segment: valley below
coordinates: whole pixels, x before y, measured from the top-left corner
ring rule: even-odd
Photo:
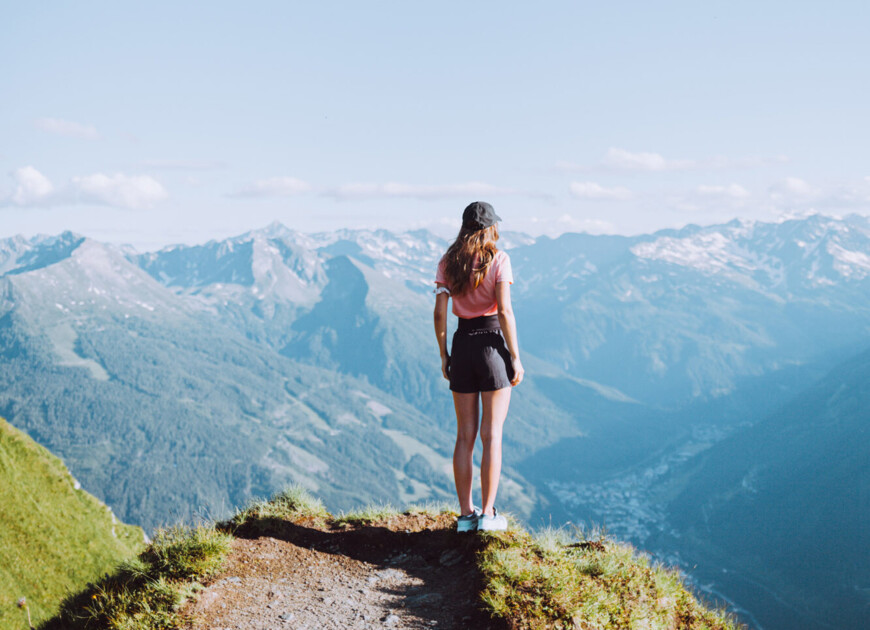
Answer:
[[[567,234],[557,239],[506,233],[502,241],[513,262],[516,280],[512,289],[527,378],[514,395],[505,436],[505,467],[498,505],[531,525],[599,527],[682,569],[698,589],[729,603],[750,625],[767,630],[855,627],[868,601],[867,538],[870,399],[870,223],[867,218],[812,216],[775,223],[736,221],[628,237]],[[447,241],[427,232],[345,231],[308,235],[276,223],[233,238],[142,253],[72,234],[0,240],[0,415],[61,458],[85,487],[126,521],[147,529],[204,515],[217,519],[255,497],[266,497],[290,483],[302,484],[338,512],[367,504],[453,501],[451,458],[455,419],[431,331],[432,275]]]

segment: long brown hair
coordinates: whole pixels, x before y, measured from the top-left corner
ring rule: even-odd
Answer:
[[[444,256],[444,274],[452,295],[457,296],[477,288],[486,275],[490,268],[497,252],[496,242],[499,238],[497,224],[485,228],[477,229],[463,226],[454,242],[450,246]],[[477,266],[474,266],[476,256]]]

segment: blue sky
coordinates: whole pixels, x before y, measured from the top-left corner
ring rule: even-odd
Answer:
[[[106,241],[131,243],[143,249],[228,236],[277,221],[306,232],[346,227],[429,228],[446,235],[455,231],[462,208],[475,198],[491,201],[504,220],[502,227],[536,234],[575,231],[628,234],[742,218],[768,220],[815,211],[833,214],[870,213],[870,64],[869,11],[865,2],[444,2],[427,4],[406,2],[44,2],[5,3],[0,24],[0,237],[72,230]]]

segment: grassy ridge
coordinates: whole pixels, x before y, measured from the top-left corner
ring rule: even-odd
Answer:
[[[479,604],[495,618],[505,619],[515,629],[562,628],[593,630],[737,630],[741,627],[725,611],[714,611],[698,600],[685,586],[677,572],[654,563],[628,545],[602,537],[572,541],[563,530],[546,530],[533,535],[514,525],[506,532],[478,534],[477,564],[483,578]],[[199,589],[200,580],[218,569],[226,556],[233,531],[277,519],[320,529],[339,529],[389,523],[400,527],[402,514],[388,506],[376,506],[334,517],[328,513],[321,502],[299,487],[291,487],[267,501],[255,501],[217,526],[165,531],[135,561],[125,563],[113,574],[65,602],[62,615],[43,630],[72,629],[155,630],[177,626],[179,605]],[[431,505],[408,508],[403,514],[454,514],[448,507]]]
[[[19,597],[25,597],[35,624],[56,613],[60,601],[70,591],[78,591],[89,581],[110,570],[120,561],[133,555],[144,546],[144,538],[142,529],[118,522],[105,505],[87,492],[75,489],[75,482],[63,462],[23,433],[0,418],[0,558],[0,628],[24,627],[24,612],[15,608]]]

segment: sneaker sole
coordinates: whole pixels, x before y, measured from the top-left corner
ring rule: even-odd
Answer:
[[[480,531],[505,531],[508,526],[507,520],[500,516],[496,523],[488,522],[490,520],[479,519],[477,530]]]
[[[456,532],[469,532],[478,530],[478,525],[476,521],[466,521],[457,523]]]

